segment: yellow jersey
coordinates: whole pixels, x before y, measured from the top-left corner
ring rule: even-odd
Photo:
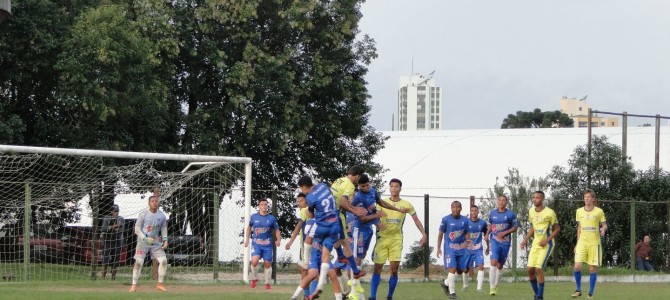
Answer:
[[[539,245],[541,240],[550,236],[553,229],[553,225],[557,223],[557,218],[554,210],[548,207],[544,207],[543,211],[537,212],[534,207],[531,207],[529,210],[528,218],[534,230],[533,246]]]
[[[300,237],[300,243],[302,246],[303,242],[303,238],[305,226],[305,224],[309,218],[308,213],[308,207],[306,207],[301,209],[300,210],[299,215],[299,219],[303,221],[303,224],[299,235]]]
[[[392,210],[386,209],[380,206],[377,207],[387,215],[380,219],[380,224],[384,224],[385,227],[384,230],[377,230],[377,236],[382,237],[402,239],[402,226],[403,226],[406,214],[404,213]],[[380,201],[384,201],[393,206],[397,208],[408,208],[410,216],[412,216],[416,214],[415,210],[411,203],[405,200],[401,199],[397,201],[393,201],[390,199],[384,199]]]
[[[347,196],[349,202],[352,200],[355,192],[355,187],[353,183],[349,178],[345,176],[338,179],[333,182],[330,188],[331,192],[332,193],[336,203],[336,207],[339,211],[340,207],[340,201],[343,196]]]
[[[586,211],[584,207],[583,207],[576,210],[576,220],[580,226],[579,238],[578,243],[585,245],[601,245],[600,232],[600,224],[605,223],[606,221],[605,215],[603,210],[599,207],[595,207],[590,211]]]

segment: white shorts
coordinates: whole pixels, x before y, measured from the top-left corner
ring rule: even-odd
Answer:
[[[161,258],[166,256],[164,249],[161,248],[162,245],[149,245],[138,243],[136,247],[135,255],[134,258],[139,261],[143,262],[146,257],[147,253],[150,253],[152,258]]]

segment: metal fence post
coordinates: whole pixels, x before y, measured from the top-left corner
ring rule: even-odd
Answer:
[[[218,195],[215,190],[213,193],[213,209],[212,232],[210,250],[211,248],[211,255],[213,270],[213,279],[218,281],[218,273],[219,263],[218,259],[219,247],[219,202]]]
[[[635,213],[636,206],[635,202],[635,198],[633,198],[630,203],[630,234],[629,232],[630,238],[630,269],[633,270],[635,269],[635,264],[636,260],[635,253],[635,246],[636,242],[635,231],[636,218]]]
[[[424,277],[425,281],[429,280],[430,256],[429,235],[430,237],[429,230],[429,198],[430,198],[429,194],[424,194],[424,229],[426,236],[426,240],[424,246]]]
[[[271,277],[272,275],[273,284],[277,283],[276,279],[277,257],[277,250],[276,243],[273,243],[273,255],[272,268],[272,272]],[[277,218],[277,190],[273,189],[271,193],[272,207],[272,213],[275,218]],[[272,232],[272,236],[274,237],[274,232]]]
[[[24,184],[24,199],[25,197],[24,206],[24,219],[23,242],[23,255],[24,281],[28,281],[29,270],[30,264],[30,242],[31,220],[31,187],[29,181]]]

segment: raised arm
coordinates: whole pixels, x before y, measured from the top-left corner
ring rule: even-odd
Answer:
[[[382,201],[381,199],[377,199],[377,204],[386,209],[387,209],[403,213],[409,213],[410,209],[408,208],[397,208],[386,201]]]

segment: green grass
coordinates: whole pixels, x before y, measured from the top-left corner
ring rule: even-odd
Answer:
[[[85,281],[76,283],[71,281],[57,282],[0,283],[0,298],[5,299],[157,299],[211,299],[242,300],[289,299],[295,288],[294,284],[275,286],[269,291],[264,290],[260,284],[256,289],[251,289],[245,285],[235,284],[217,284],[167,283],[168,292],[160,292],[154,289],[155,282],[145,280],[140,282],[139,291],[132,294],[127,291],[129,287],[128,282],[94,281]],[[599,283],[596,288],[595,299],[665,299],[670,293],[670,286],[666,283]],[[404,283],[400,282],[393,299],[442,299],[446,298],[437,282],[421,283]],[[498,294],[494,299],[532,299],[533,295],[529,283],[501,283],[498,290]],[[559,283],[547,282],[545,289],[545,299],[571,299],[570,295],[574,290],[574,284],[563,282]],[[460,290],[461,284],[457,283],[459,299],[493,299],[488,294],[488,283],[484,283],[485,292],[481,293],[474,291],[474,285],[471,281],[470,290],[464,292]],[[379,287],[378,299],[385,299],[388,284],[384,282]],[[332,295],[328,289],[321,299],[333,299]],[[369,284],[365,283],[364,288],[369,293]],[[588,288],[588,284],[584,284],[584,288]]]

